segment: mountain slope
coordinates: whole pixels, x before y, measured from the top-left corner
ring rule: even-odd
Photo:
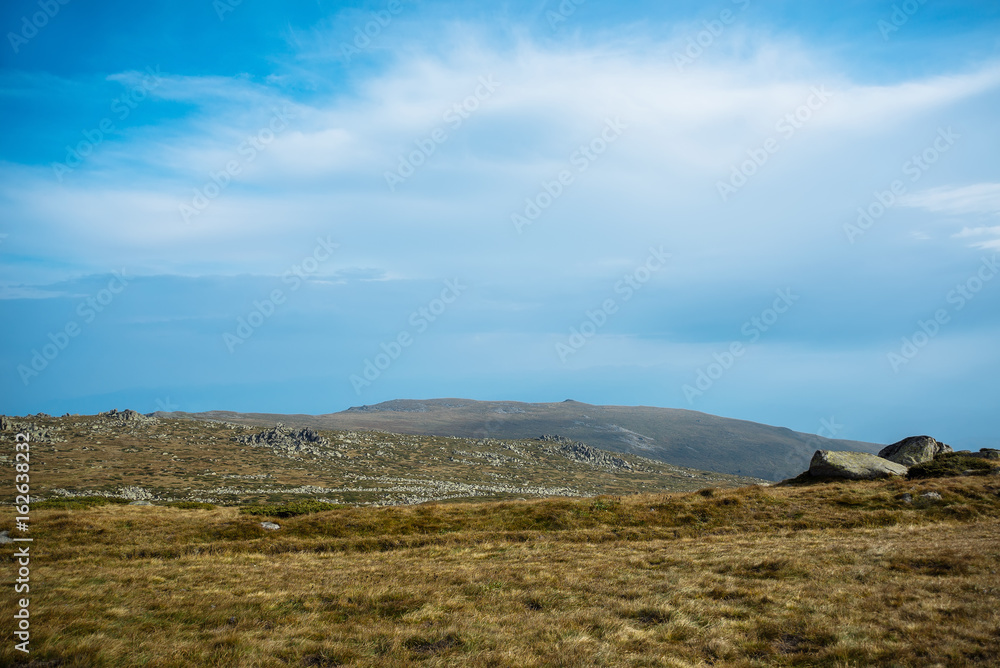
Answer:
[[[650,407],[596,406],[569,400],[557,403],[525,403],[506,401],[477,401],[461,399],[433,399],[429,400],[396,400],[370,406],[354,407],[342,412],[317,416],[297,415],[241,414],[219,411],[196,414],[176,413],[169,416],[215,419],[257,424],[280,422],[290,425],[337,430],[377,430],[405,434],[508,439],[537,438],[545,434],[558,435],[605,450],[642,456],[678,466],[776,480],[792,477],[805,470],[815,449],[877,452],[882,446],[869,443],[828,439],[773,426],[715,416],[688,410]]]
[[[752,485],[762,480],[693,470],[631,455],[611,453],[566,441],[474,439],[331,430],[258,429],[252,426],[202,420],[163,419],[126,411],[89,416],[5,418],[0,422],[0,442],[6,442],[9,455],[0,455],[0,466],[12,467],[14,434],[24,432],[31,436],[31,498],[98,497],[152,501],[156,503],[187,501],[227,505],[308,500],[357,505],[405,505],[425,502],[567,496],[629,495],[644,492],[667,492]],[[0,502],[13,501],[14,485],[0,492]]]

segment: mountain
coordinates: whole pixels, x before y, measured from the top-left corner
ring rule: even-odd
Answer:
[[[524,403],[509,401],[477,401],[462,399],[432,399],[428,400],[396,400],[368,406],[353,407],[341,412],[314,416],[224,412],[156,414],[168,417],[215,419],[248,424],[276,424],[334,430],[374,430],[405,434],[447,436],[468,438],[531,439],[547,435],[556,435],[604,450],[641,456],[682,467],[775,480],[790,478],[807,469],[813,452],[820,449],[877,453],[883,445],[853,441],[835,440],[753,422],[720,417],[689,410],[639,406],[595,406],[571,400],[555,403]]]

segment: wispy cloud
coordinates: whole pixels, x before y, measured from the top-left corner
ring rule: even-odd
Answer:
[[[905,196],[901,201],[902,205],[922,208],[932,212],[953,215],[986,214],[1000,214],[1000,183],[980,183],[966,186],[946,186],[934,188]]]
[[[551,46],[524,40],[506,47],[466,42],[447,53],[412,53],[359,83],[350,94],[297,100],[287,91],[245,78],[178,76],[165,72],[151,96],[193,105],[194,112],[110,141],[64,184],[57,186],[44,168],[0,165],[4,186],[0,194],[14,219],[32,222],[30,234],[53,259],[76,262],[80,270],[128,253],[136,259],[136,271],[267,271],[266,250],[293,253],[296,236],[312,232],[324,218],[341,227],[357,220],[382,233],[407,235],[417,225],[467,231],[470,217],[483,220],[484,196],[494,200],[498,218],[555,171],[607,116],[627,119],[631,129],[613,157],[598,166],[606,176],[595,178],[588,188],[629,203],[627,210],[655,210],[672,199],[681,207],[700,206],[712,217],[711,202],[691,203],[692,193],[708,191],[746,152],[775,131],[775,122],[801,106],[812,88],[822,84],[834,99],[809,121],[812,137],[834,136],[845,143],[917,122],[924,115],[1000,85],[1000,70],[991,64],[969,73],[915,79],[881,86],[855,84],[798,45],[774,43],[759,47],[795,65],[788,76],[775,78],[772,56],[701,62],[696,76],[680,72],[646,44]],[[384,192],[383,174],[414,149],[414,143],[445,122],[441,119],[450,107],[470,95],[480,76],[491,75],[504,84],[392,199]],[[240,161],[240,173],[194,224],[182,225],[178,209],[233,160]],[[249,161],[240,158],[247,139],[266,126],[271,110],[291,105],[296,113],[289,126]],[[995,191],[932,192],[909,201],[919,206],[971,207],[994,201]],[[419,249],[433,257],[446,247],[426,244]],[[128,72],[110,78],[130,82],[140,75]],[[659,171],[661,183],[646,186],[648,175]],[[844,175],[851,170],[845,163],[831,166]],[[81,250],[93,261],[79,267]],[[798,160],[827,160],[818,153]],[[695,229],[678,230],[684,236],[696,234]]]
[[[964,186],[944,186],[906,195],[900,201],[905,206],[919,208],[938,214],[961,219],[994,220],[1000,215],[1000,183],[978,183]],[[953,238],[970,239],[970,247],[982,250],[1000,250],[1000,225],[987,225],[963,226],[959,232],[952,234]]]

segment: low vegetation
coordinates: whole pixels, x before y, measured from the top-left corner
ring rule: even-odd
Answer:
[[[191,501],[174,501],[163,504],[168,507],[190,510],[195,509],[210,510],[216,507],[214,504]]]
[[[280,504],[253,504],[242,507],[239,512],[246,515],[265,516],[275,518],[284,518],[332,510],[347,508],[344,504],[333,504],[312,500],[298,501]]]
[[[46,500],[33,504],[32,508],[35,510],[76,510],[111,504],[123,505],[130,502],[126,499],[92,496],[79,496],[81,497],[59,498],[55,498]]]
[[[84,508],[36,510],[32,530],[32,666],[115,666],[635,666],[992,666],[1000,652],[1000,475],[907,480],[703,490],[699,492],[472,503],[438,503],[404,507],[346,507],[283,515],[272,505],[251,514],[232,507],[192,508],[103,504]],[[7,642],[0,649],[0,665],[27,665]],[[5,567],[3,588],[12,598],[14,571]],[[267,532],[259,525],[264,518],[278,521],[280,529]]]
[[[989,473],[998,465],[994,461],[959,453],[945,453],[936,456],[933,460],[910,467],[908,477],[912,479],[925,478],[932,478],[962,475],[963,473],[984,475]]]

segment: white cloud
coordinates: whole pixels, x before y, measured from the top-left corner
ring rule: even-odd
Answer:
[[[932,212],[953,215],[984,214],[1000,214],[1000,183],[980,183],[966,186],[952,186],[940,187],[906,195],[901,200],[901,205],[922,208]]]
[[[923,209],[931,212],[953,217],[968,216],[980,218],[984,216],[993,217],[1000,216],[1000,183],[991,183],[987,182],[963,186],[945,186],[909,194],[901,198],[901,205]],[[952,235],[954,239],[971,239],[970,247],[982,250],[1000,250],[1000,225],[978,225],[973,227],[963,226],[962,230]]]
[[[25,300],[85,297],[86,295],[75,294],[63,291],[53,290],[45,286],[19,286],[0,286],[0,300]]]
[[[993,226],[991,227],[983,226],[973,228],[965,227],[959,232],[952,236],[956,238],[964,238],[981,236],[986,235],[995,235],[1000,236],[1000,226]]]

